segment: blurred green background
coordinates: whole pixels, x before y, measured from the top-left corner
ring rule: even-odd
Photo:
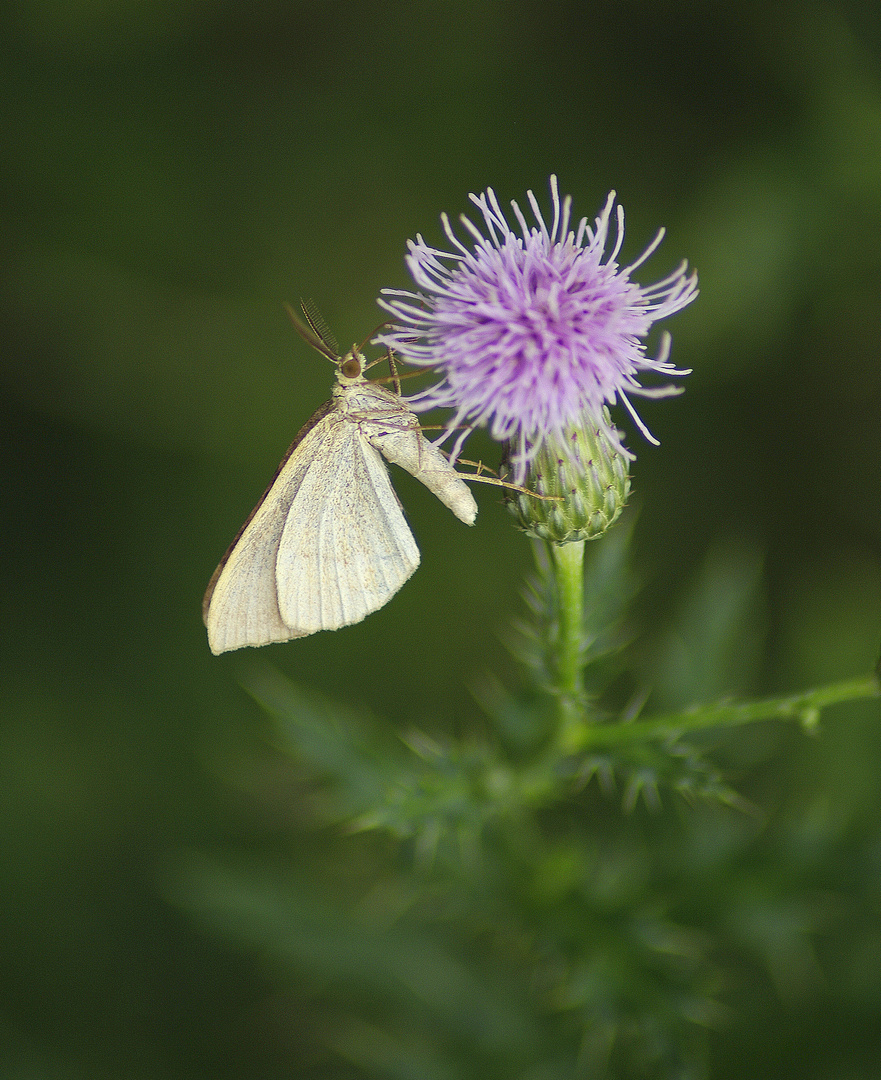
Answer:
[[[238,684],[255,662],[271,661],[298,683],[371,708],[395,727],[468,728],[478,714],[470,688],[484,670],[512,670],[498,635],[514,612],[530,552],[491,489],[479,489],[480,526],[468,531],[406,475],[394,478],[423,552],[423,566],[394,602],[359,626],[246,655],[210,656],[198,610],[206,581],[300,425],[328,395],[332,371],[293,335],[281,303],[313,296],[343,346],[373,330],[381,287],[405,287],[404,242],[418,231],[440,244],[439,213],[467,211],[467,193],[492,185],[504,203],[532,188],[547,207],[547,175],[555,171],[578,216],[594,217],[612,187],[627,210],[626,263],[665,225],[665,244],[636,277],[648,284],[686,258],[699,269],[702,297],[671,323],[674,362],[694,369],[682,398],[641,407],[661,447],[649,447],[621,415],[635,464],[641,623],[649,628],[688,606],[696,583],[709,575],[721,591],[761,574],[742,629],[742,665],[713,691],[772,693],[867,672],[881,642],[881,14],[877,0],[850,3],[545,0],[321,3],[278,0],[9,0],[0,17],[3,136],[3,539],[2,897],[0,1074],[18,1079],[360,1077],[356,1068],[313,1057],[316,1016],[288,1015],[258,958],[205,932],[163,895],[168,864],[205,849],[282,850],[307,880],[325,854],[275,780],[266,719]],[[778,973],[716,1042],[713,1076],[842,1078],[881,1076],[881,852],[878,709],[837,710],[818,740],[766,734],[750,743],[760,775],[739,777],[777,829],[773,856],[754,854],[764,829],[752,825],[750,881],[757,891],[804,839],[804,814],[814,814],[812,869],[790,895],[833,896],[838,928],[816,957],[778,955]],[[701,642],[672,636],[670,657],[699,668]],[[494,460],[495,448],[476,438],[468,454]]]

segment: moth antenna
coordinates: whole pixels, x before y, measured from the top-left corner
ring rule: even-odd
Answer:
[[[339,345],[313,300],[301,298],[300,305],[307,322],[320,341],[338,358],[341,354]]]
[[[339,355],[331,351],[329,347],[315,332],[312,328],[302,321],[289,304],[285,303],[284,307],[295,329],[304,341],[330,361],[336,364],[339,360]]]

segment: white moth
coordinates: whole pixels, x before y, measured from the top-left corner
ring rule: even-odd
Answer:
[[[356,345],[343,358],[315,309],[303,303],[308,329],[290,312],[300,334],[338,367],[333,395],[300,430],[264,495],[234,540],[211,579],[202,604],[210,648],[214,654],[296,638],[357,623],[387,603],[419,566],[420,554],[393,488],[383,458],[402,467],[423,483],[463,522],[473,525],[478,509],[472,494],[446,457],[423,436],[417,418],[396,393],[366,379],[363,373],[368,364]]]

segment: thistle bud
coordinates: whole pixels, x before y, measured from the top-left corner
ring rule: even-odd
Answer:
[[[506,500],[520,527],[529,535],[558,543],[595,539],[604,533],[617,519],[626,503],[630,489],[629,460],[604,434],[612,424],[605,408],[603,420],[598,422],[587,417],[581,426],[568,429],[563,437],[549,436],[530,461],[524,487],[542,498],[537,498],[523,492],[507,489]]]

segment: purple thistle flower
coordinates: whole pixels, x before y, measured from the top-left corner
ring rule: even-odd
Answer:
[[[689,373],[668,363],[670,337],[664,333],[656,358],[648,358],[643,340],[653,324],[686,306],[697,295],[697,280],[684,263],[666,278],[647,288],[630,281],[631,273],[653,253],[664,235],[663,228],[637,261],[621,269],[616,262],[624,237],[624,208],[617,206],[615,244],[606,254],[615,193],[611,193],[592,229],[584,218],[570,231],[571,196],[560,199],[555,175],[550,178],[554,217],[549,229],[532,191],[526,193],[537,225],[530,228],[516,201],[511,203],[520,233],[511,228],[492,189],[469,197],[483,214],[486,236],[464,215],[460,221],[476,243],[470,249],[457,238],[445,213],[441,220],[454,251],[442,252],[427,245],[421,235],[408,243],[407,265],[420,292],[385,289],[379,302],[397,321],[377,341],[392,348],[411,364],[435,367],[443,378],[408,402],[417,411],[449,406],[456,410],[446,425],[447,436],[460,425],[467,425],[454,446],[454,458],[472,427],[485,425],[493,439],[508,442],[516,482],[521,483],[532,460],[549,438],[559,443],[574,426],[591,425],[602,431],[618,451],[632,458],[602,408],[620,398],[647,439],[656,443],[632,407],[630,395],[657,397],[679,392],[672,387],[644,388],[638,381],[639,372],[650,371],[673,377]]]

